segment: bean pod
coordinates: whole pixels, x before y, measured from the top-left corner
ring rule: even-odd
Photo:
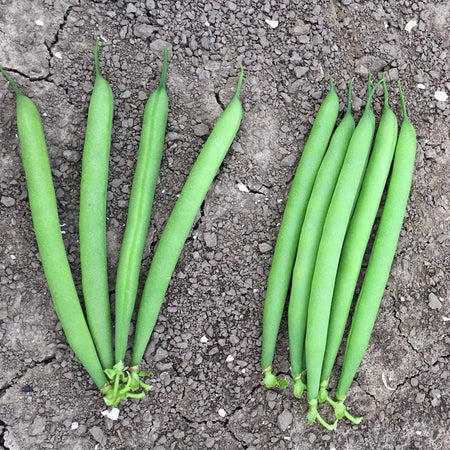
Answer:
[[[138,312],[131,364],[132,368],[131,374],[135,379],[139,374],[139,366],[156,322],[164,297],[174,269],[184,244],[198,211],[215,176],[236,134],[240,124],[242,115],[242,107],[239,97],[243,74],[241,70],[236,92],[218,120],[192,168],[178,199],[167,222],[154,255],[144,288]]]
[[[82,277],[82,287],[88,324],[101,362],[104,369],[110,368],[114,365],[110,311],[107,266],[106,245],[106,200],[108,176],[108,170],[113,114],[113,94],[110,86],[100,72],[98,57],[98,38],[95,47],[95,67],[96,73],[95,82],[89,106],[83,154],[80,193],[79,237],[80,245],[80,257]]]
[[[137,293],[142,256],[149,225],[154,194],[161,161],[168,115],[168,99],[165,87],[167,67],[167,52],[165,48],[162,72],[159,86],[148,99],[145,108],[136,168],[131,191],[127,220],[120,254],[116,281],[115,302],[116,308],[115,331],[115,360],[116,364],[123,362],[127,348],[129,329]]]
[[[336,414],[339,419],[345,412],[344,400],[369,343],[370,337],[387,281],[397,245],[402,225],[412,181],[416,148],[416,136],[414,128],[408,118],[402,90],[399,81],[399,88],[403,113],[403,119],[395,151],[393,166],[385,203],[361,290],[358,297],[346,346],[343,365],[336,394],[337,403]]]
[[[17,124],[23,163],[25,171],[29,201],[33,224],[42,264],[56,312],[70,346],[99,389],[107,390],[107,381],[100,362],[84,316],[74,284],[61,233],[56,200],[44,134],[39,113],[33,101],[20,93],[13,81],[1,67],[0,69],[13,87],[16,94]]]
[[[364,113],[353,133],[348,148],[330,204],[325,221],[318,251],[312,282],[309,302],[305,345],[307,374],[307,389],[309,406],[308,419],[311,424],[317,419],[323,424],[317,409],[318,397],[322,365],[325,351],[330,310],[339,259],[345,235],[361,184],[364,174],[372,144],[375,127],[375,118],[370,106],[371,97],[381,81],[369,92]],[[337,425],[333,423],[332,428]]]
[[[291,373],[294,380],[293,388],[295,396],[300,397],[305,386],[303,380],[302,365],[308,304],[312,279],[316,257],[325,218],[335,186],[355,124],[351,111],[351,93],[352,81],[349,88],[347,112],[333,134],[329,145],[319,169],[308,204],[299,240],[297,254],[293,272],[288,314],[289,342],[291,366]]]
[[[316,175],[332,134],[338,113],[339,101],[330,77],[330,90],[319,109],[309,136],[302,153],[291,187],[277,239],[268,280],[263,315],[263,326],[261,363],[266,387],[271,388],[278,384],[272,367],[277,337],[293,267],[300,234],[307,205]]]
[[[383,80],[384,92],[384,109],[377,132],[359,196],[345,239],[339,263],[334,290],[329,322],[326,349],[322,369],[319,400],[324,401],[327,397],[326,389],[331,372],[344,332],[357,281],[365,251],[381,200],[391,165],[397,140],[398,125],[394,112],[389,108],[386,82]]]

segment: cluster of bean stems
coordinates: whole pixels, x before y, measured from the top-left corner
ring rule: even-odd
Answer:
[[[308,416],[309,423],[319,422],[328,429],[336,429],[338,419],[345,417],[357,425],[361,420],[350,415],[343,403],[366,350],[389,274],[399,237],[411,185],[416,146],[415,130],[408,118],[400,82],[398,86],[402,105],[403,119],[399,135],[396,116],[389,107],[386,81],[384,77],[372,88],[369,76],[367,101],[363,114],[356,127],[351,112],[351,97],[352,81],[349,88],[347,112],[335,129],[339,104],[331,79],[329,92],[319,109],[302,154],[289,194],[278,236],[268,280],[263,316],[263,336],[261,362],[265,384],[269,389],[277,386],[283,389],[290,383],[285,379],[277,379],[272,367],[277,337],[286,298],[290,287],[288,323],[291,372],[294,395],[299,399],[306,388],[309,407]],[[346,344],[343,364],[337,388],[335,401],[328,396],[327,385],[344,333],[362,263],[386,184],[388,185],[386,198],[361,289],[358,295]],[[375,135],[375,116],[369,104],[376,89],[382,82],[384,89],[384,109]],[[333,406],[336,417],[334,424],[328,424],[318,412],[318,404],[326,401]]]
[[[106,202],[108,171],[113,113],[113,95],[111,87],[100,72],[97,39],[95,47],[95,82],[89,106],[83,154],[80,193],[79,233],[82,288],[86,313],[85,317],[76,291],[61,234],[55,194],[44,134],[39,113],[32,100],[21,93],[9,75],[0,67],[16,93],[17,125],[33,224],[43,267],[56,312],[70,346],[97,386],[105,396],[106,404],[112,406],[127,398],[142,398],[151,387],[141,380],[150,373],[139,369],[175,266],[200,206],[238,130],[242,116],[242,107],[239,97],[243,75],[241,71],[234,96],[219,118],[193,166],[162,233],[147,276],[138,311],[130,367],[124,366],[130,325],[136,299],[144,246],[148,230],[154,194],[162,156],[168,115],[168,99],[166,91],[167,53],[165,48],[162,72],[159,86],[148,99],[145,108],[136,168],[131,191],[126,225],[120,252],[115,291],[115,321],[114,334],[111,321],[106,254]]]

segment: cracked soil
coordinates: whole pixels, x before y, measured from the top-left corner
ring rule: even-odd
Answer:
[[[158,84],[163,46],[167,45],[169,56],[167,87],[170,107],[166,140],[142,267],[141,287],[159,236],[200,148],[232,94],[241,64],[246,68],[242,94],[244,112],[241,128],[208,193],[176,267],[144,361],[153,388],[145,399],[123,403],[117,422],[103,417],[104,401],[68,347],[52,305],[40,262],[32,227],[16,129],[14,94],[4,79],[0,79],[0,153],[1,157],[0,276],[0,448],[12,450],[39,449],[365,449],[449,449],[449,378],[450,182],[450,102],[437,102],[435,91],[450,92],[450,8],[448,2],[359,0],[236,0],[232,1],[106,0],[0,0],[0,64],[13,76],[21,90],[35,101],[41,114],[49,152],[65,244],[77,288],[80,284],[78,233],[78,198],[84,131],[94,77],[93,46],[98,34],[105,38],[100,47],[100,65],[115,94],[108,200],[107,236],[111,299],[136,157],[145,100]],[[409,115],[417,131],[418,143],[413,183],[402,233],[371,341],[348,397],[349,411],[365,418],[357,428],[342,420],[334,433],[306,422],[307,403],[290,391],[265,390],[259,365],[264,294],[274,245],[292,178],[315,114],[327,90],[331,74],[344,109],[348,81],[355,75],[353,110],[356,120],[361,117],[368,73],[379,79],[383,71],[387,74],[391,106],[401,118],[396,83],[402,79]],[[282,321],[274,366],[278,374],[290,374],[286,318]],[[342,361],[342,352],[329,384],[334,390]],[[382,96],[378,94],[372,103],[378,120],[381,114]],[[407,33],[405,24],[414,19],[418,24]],[[329,421],[333,412],[324,405],[321,410]],[[274,29],[264,19],[280,21]]]

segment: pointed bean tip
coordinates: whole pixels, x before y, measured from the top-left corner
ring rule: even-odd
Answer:
[[[241,87],[243,79],[244,70],[243,66],[241,66],[240,73],[238,80],[238,81],[234,97],[239,97],[241,89]]]

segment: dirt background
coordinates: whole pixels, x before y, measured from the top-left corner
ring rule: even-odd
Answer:
[[[14,94],[3,78],[0,82],[1,217],[0,222],[1,277],[0,330],[0,447],[7,449],[346,449],[450,449],[448,352],[450,212],[449,151],[450,102],[437,102],[434,91],[450,91],[450,7],[448,2],[412,1],[301,1],[297,0],[173,1],[0,0],[0,63],[39,107],[48,144],[64,237],[76,284],[80,287],[78,235],[78,198],[84,130],[94,77],[93,48],[96,35],[105,37],[100,50],[101,69],[113,88],[115,103],[108,198],[108,243],[111,296],[127,209],[145,100],[158,83],[163,45],[169,48],[168,90],[170,109],[165,148],[144,257],[142,279],[148,269],[156,242],[201,146],[233,92],[241,64],[246,67],[242,95],[244,113],[241,128],[207,196],[177,266],[145,357],[153,389],[146,399],[122,404],[118,421],[103,418],[104,401],[68,347],[52,306],[33,234],[16,129]],[[379,78],[383,70],[388,74],[391,106],[401,117],[396,81],[402,79],[410,117],[417,130],[418,146],[412,190],[399,245],[370,345],[349,394],[348,409],[366,417],[358,428],[343,420],[335,433],[306,422],[307,401],[294,399],[290,388],[283,394],[263,388],[259,364],[264,293],[277,233],[291,181],[314,116],[328,89],[328,75],[333,76],[343,109],[349,79],[355,75],[353,110],[357,119],[362,115],[368,72]],[[283,319],[275,363],[278,373],[289,373],[287,326]],[[381,90],[373,103],[378,119],[382,105]],[[408,33],[404,25],[416,18],[417,26]],[[271,28],[264,19],[279,20],[278,28]],[[332,411],[323,405],[323,415],[332,421]],[[339,370],[334,371],[330,385],[335,386]]]

